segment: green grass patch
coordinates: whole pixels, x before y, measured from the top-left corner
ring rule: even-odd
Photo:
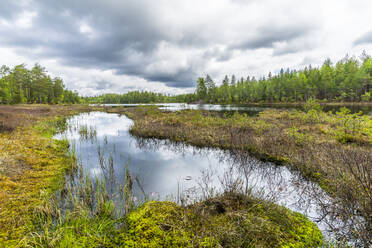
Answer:
[[[42,121],[33,127],[20,127],[10,133],[4,133],[0,134],[0,160],[1,158],[0,185],[1,190],[0,197],[0,246],[4,246],[8,247],[15,246],[19,242],[26,230],[32,222],[34,211],[49,195],[61,186],[66,170],[74,166],[75,160],[69,153],[69,146],[68,142],[64,140],[58,141],[51,138],[56,131],[56,123],[63,123],[62,119],[54,118],[51,120]]]

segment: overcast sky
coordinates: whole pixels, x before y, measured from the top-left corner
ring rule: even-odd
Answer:
[[[276,73],[282,68],[298,69],[310,64],[318,67],[328,57],[336,62],[347,54],[359,56],[365,50],[368,54],[372,54],[372,0],[366,0],[232,0],[65,0],[61,1],[37,0],[0,0],[0,64],[11,66],[24,63],[29,67],[38,62],[52,75],[62,77],[67,87],[77,91],[84,96],[110,92],[121,93],[134,90],[149,90],[167,93],[181,93],[193,91],[197,77],[209,74],[219,82],[226,75],[234,74],[238,77],[254,76],[259,77],[271,72]]]

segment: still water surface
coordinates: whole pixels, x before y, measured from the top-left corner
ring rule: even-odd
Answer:
[[[143,190],[151,199],[164,200],[171,200],[181,203],[180,199],[185,202],[190,202],[204,197],[213,190],[218,192],[227,187],[238,179],[241,180],[244,189],[249,187],[255,194],[274,201],[295,211],[301,212],[317,223],[324,234],[329,235],[327,231],[330,219],[323,216],[321,204],[329,204],[329,197],[316,185],[304,179],[297,173],[289,170],[285,167],[258,160],[245,154],[223,151],[218,149],[198,148],[183,144],[176,144],[166,140],[136,138],[129,133],[130,126],[134,123],[130,119],[122,115],[99,112],[92,112],[74,116],[68,120],[68,129],[55,137],[59,139],[66,138],[74,148],[82,166],[91,178],[105,178],[105,170],[100,164],[112,161],[113,168],[112,176],[109,180],[108,188],[113,197],[118,189],[115,185],[124,184],[126,167],[141,184],[134,187],[135,200],[140,201],[143,197]],[[88,131],[88,135],[82,135],[82,128]]]

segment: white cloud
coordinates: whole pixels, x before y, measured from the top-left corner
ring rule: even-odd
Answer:
[[[18,18],[14,23],[17,28],[26,29],[31,28],[33,23],[33,19],[37,16],[37,13],[34,11],[25,11],[21,13]]]
[[[80,24],[79,31],[84,34],[91,35],[93,34],[93,30],[89,24],[83,22],[83,23]]]

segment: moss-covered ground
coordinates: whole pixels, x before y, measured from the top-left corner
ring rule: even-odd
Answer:
[[[52,136],[58,129],[63,128],[64,116],[87,110],[87,106],[60,106],[52,107],[40,105],[41,106],[33,106],[21,105],[19,106],[1,106],[0,112],[0,156],[0,247],[9,247],[14,246],[18,243],[32,223],[35,209],[41,206],[41,203],[53,192],[60,186],[66,170],[70,168],[74,163],[73,158],[69,153],[68,141],[61,141],[53,140]]]
[[[15,168],[8,175],[8,171],[3,172],[0,179],[0,186],[1,190],[0,197],[0,231],[0,243],[3,242],[8,245],[12,244],[23,235],[25,226],[30,223],[30,218],[33,214],[33,209],[39,205],[43,194],[47,194],[56,189],[64,175],[64,170],[71,165],[70,158],[65,154],[68,150],[68,143],[61,141],[52,141],[48,138],[42,137],[33,130],[20,129],[13,133],[12,138],[0,136],[2,163],[2,167],[7,169],[17,163],[21,163],[22,167]]]
[[[138,209],[129,214],[127,218],[127,232],[121,235],[120,239],[126,247],[320,247],[323,242],[323,237],[316,225],[300,214],[292,212],[277,205],[240,194],[226,194],[183,208],[174,203],[166,202],[148,202]]]

